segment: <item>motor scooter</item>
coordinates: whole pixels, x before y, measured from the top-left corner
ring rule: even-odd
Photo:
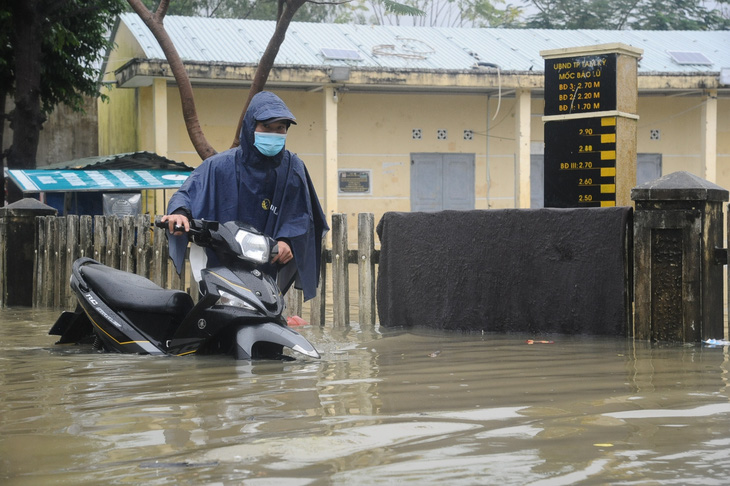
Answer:
[[[248,225],[234,221],[221,224],[215,221],[191,220],[188,236],[191,241],[191,266],[195,267],[192,255],[205,256],[203,249],[211,249],[219,262],[209,268],[199,269],[199,298],[196,304],[190,295],[183,291],[164,289],[145,277],[109,267],[87,257],[78,258],[72,266],[71,287],[76,294],[78,303],[75,310],[63,312],[48,333],[61,336],[57,344],[78,343],[91,343],[96,349],[113,352],[157,355],[226,354],[239,359],[295,359],[283,351],[287,348],[311,358],[320,358],[319,353],[309,341],[288,326],[283,314],[285,306],[283,295],[274,278],[264,268],[278,252],[277,242]],[[156,226],[167,227],[167,223],[157,221]]]

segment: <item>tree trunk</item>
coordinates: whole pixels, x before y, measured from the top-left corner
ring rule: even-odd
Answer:
[[[4,137],[6,118],[6,114],[7,92],[4,90],[0,90],[0,168],[4,168],[0,173],[0,207],[5,206],[6,198],[6,191],[5,166],[6,153],[2,149],[4,146]]]
[[[203,160],[215,154],[216,150],[207,142],[200,126],[195,104],[192,86],[182,61],[166,31],[163,23],[169,0],[162,0],[154,14],[142,4],[141,0],[128,0],[129,4],[135,11],[154,35],[165,55],[174,77],[178,85],[184,119],[188,135],[198,154]]]
[[[13,10],[15,45],[14,67],[16,80],[15,85],[15,107],[10,116],[10,126],[13,132],[12,143],[8,151],[8,167],[14,169],[32,169],[36,167],[36,157],[40,133],[45,117],[41,110],[40,85],[42,54],[42,28],[43,16],[41,10],[41,0],[25,0],[10,3]],[[8,201],[13,202],[21,198],[23,193],[11,183],[8,188]]]

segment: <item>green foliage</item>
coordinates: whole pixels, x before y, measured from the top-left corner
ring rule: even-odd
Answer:
[[[49,18],[44,37],[41,93],[43,113],[50,113],[58,103],[64,103],[77,111],[81,110],[84,96],[99,96],[98,79],[103,55],[106,49],[111,46],[108,35],[118,14],[123,11],[122,0],[66,0],[57,12],[55,22]]]
[[[386,12],[396,15],[405,16],[422,16],[426,14],[417,7],[412,5],[409,5],[405,3],[399,3],[392,0],[381,0]]]
[[[471,27],[507,27],[515,25],[521,13],[521,9],[508,4],[501,7],[505,0],[398,0],[355,0],[360,5],[365,7],[371,14],[367,23],[426,26]]]
[[[13,93],[15,89],[15,67],[17,62],[39,63],[41,70],[40,91],[42,112],[48,114],[61,102],[76,110],[81,110],[84,95],[98,96],[98,74],[104,49],[109,46],[108,34],[118,14],[123,11],[123,0],[65,0],[61,2],[49,0],[38,0],[42,17],[38,19],[36,28],[42,41],[41,59],[15,59],[14,23],[12,0],[1,0],[0,6],[0,89],[6,93]]]
[[[523,26],[529,28],[573,29],[638,30],[722,30],[730,27],[730,20],[726,12],[716,6],[728,2],[720,0],[714,8],[706,7],[704,2],[695,0],[530,0],[527,5],[538,12],[527,17]]]
[[[12,34],[12,17],[6,0],[0,0],[0,92],[7,93],[12,92],[14,74],[13,65],[13,52],[11,36]]]
[[[172,0],[166,15],[199,16],[217,18],[230,18],[268,20],[275,20],[279,3],[275,0]],[[307,3],[297,10],[294,20],[304,22],[349,22],[354,18],[353,9],[348,3],[342,5],[311,3]],[[157,7],[160,0],[143,0],[144,4],[153,12]]]

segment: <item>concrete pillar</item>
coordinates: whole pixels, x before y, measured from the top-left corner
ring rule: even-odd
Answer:
[[[152,87],[153,101],[154,150],[157,154],[164,157],[168,156],[168,116],[167,93],[167,81],[163,78],[154,78]],[[166,214],[167,197],[157,197],[157,191],[145,191],[146,195],[146,208],[153,207],[156,214]]]
[[[516,207],[521,208],[530,208],[530,168],[531,115],[531,91],[526,89],[518,89],[515,94],[516,98],[516,125],[515,129],[516,137],[516,163],[517,167],[516,180]]]
[[[338,213],[338,145],[337,141],[338,135],[338,114],[337,109],[338,97],[337,92],[334,86],[325,86],[323,91],[324,95],[325,129],[325,145],[324,149],[325,161],[325,173],[324,212],[328,221],[331,220],[332,215]]]
[[[55,209],[31,198],[25,198],[0,209],[0,307],[15,306],[22,306],[31,307],[33,303],[33,289],[36,230],[36,216],[45,216],[58,214]]]
[[[631,205],[630,192],[636,181],[636,137],[638,89],[637,72],[638,61],[643,51],[634,47],[618,43],[550,50],[540,52],[546,61],[545,74],[545,158],[544,174],[545,186],[545,207],[606,207]]]
[[[636,187],[630,193],[635,203],[634,224],[634,281],[635,303],[634,337],[643,340],[681,342],[698,342],[705,339],[724,339],[723,264],[728,258],[723,246],[723,202],[728,200],[728,191],[710,182],[686,172],[676,172]]]
[[[154,145],[155,151],[158,155],[167,157],[168,147],[168,125],[167,92],[167,84],[165,78],[154,78],[152,87],[153,91]]]
[[[704,178],[709,181],[715,183],[717,182],[717,90],[708,90],[705,94],[705,101],[702,108],[701,133],[701,155]]]

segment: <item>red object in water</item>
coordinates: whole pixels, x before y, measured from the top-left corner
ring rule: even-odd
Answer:
[[[554,344],[554,341],[538,340],[527,340],[526,343],[529,344]]]
[[[287,317],[287,325],[290,327],[304,326],[309,325],[309,323],[300,317],[295,315],[293,316]]]

